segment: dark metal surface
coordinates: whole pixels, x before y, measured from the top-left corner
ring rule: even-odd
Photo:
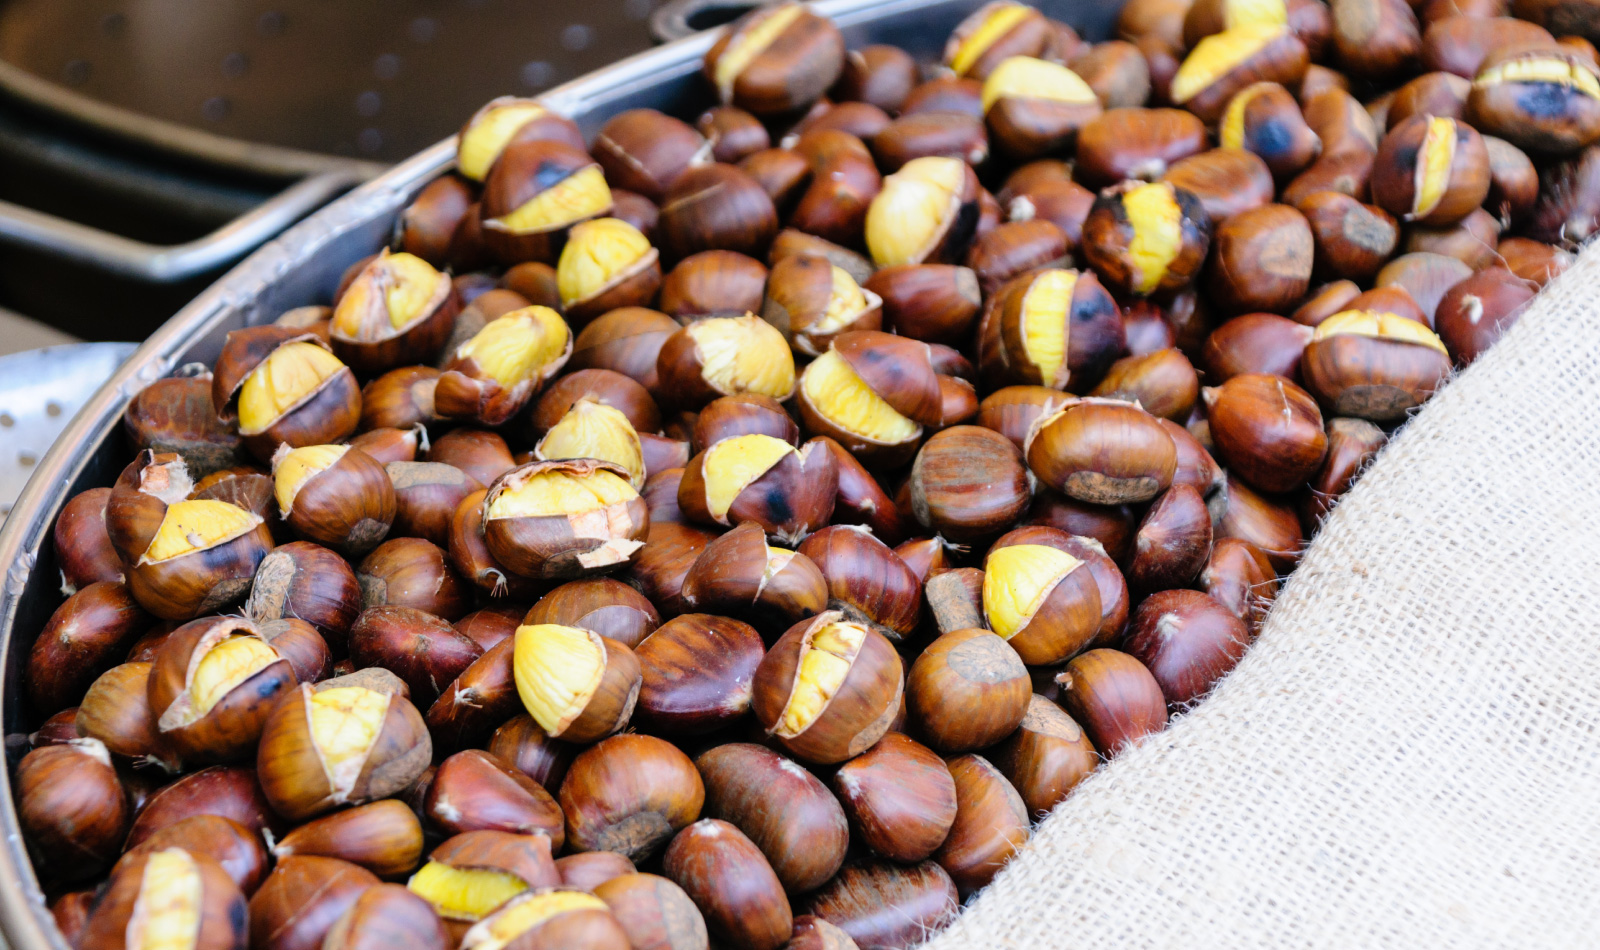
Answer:
[[[48,541],[60,506],[78,490],[111,483],[130,457],[119,420],[128,400],[144,386],[190,361],[214,361],[228,330],[268,321],[292,306],[327,302],[343,269],[389,240],[397,216],[416,191],[452,164],[453,141],[435,145],[328,206],[252,254],[153,335],[84,406],[40,464],[0,533],[0,562],[6,569],[0,592],[0,704],[10,765],[26,751],[26,734],[37,726],[24,704],[23,678],[29,646],[60,601],[58,570]],[[703,34],[642,54],[552,91],[544,98],[551,107],[573,117],[589,135],[608,117],[628,108],[651,106],[688,115],[712,101],[699,73],[700,60],[714,38]],[[984,0],[821,0],[816,8],[836,18],[850,43],[892,42],[930,59],[938,53],[950,28]],[[10,789],[9,768],[0,772],[0,929],[12,950],[69,950],[56,931],[24,848]],[[1108,35],[1119,4],[1102,0],[1047,0],[1038,5],[1094,40]]]

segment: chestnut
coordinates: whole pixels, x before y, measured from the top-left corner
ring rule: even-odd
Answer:
[[[631,109],[618,113],[607,120],[595,135],[592,151],[610,186],[637,193],[652,202],[658,203],[686,169],[710,162],[712,144],[692,127],[682,121],[652,109]]]
[[[874,273],[873,264],[863,255],[852,249],[821,237],[798,230],[792,225],[779,232],[769,249],[768,262],[773,265],[786,258],[805,256],[821,257],[841,268],[860,285]],[[852,243],[859,244],[858,234],[852,238]],[[864,204],[860,210],[863,215],[866,209]]]
[[[705,816],[721,819],[740,829],[761,851],[786,891],[797,894],[812,890],[829,880],[844,862],[849,833],[844,812],[831,792],[814,775],[767,747],[745,743],[731,743],[715,747],[699,756],[694,763],[705,783]]]
[[[30,648],[27,664],[26,690],[32,709],[39,714],[53,714],[80,700],[91,683],[117,663],[141,632],[149,626],[153,619],[134,599],[127,586],[117,582],[105,581],[90,583],[67,598],[53,614]]]
[[[396,603],[376,602],[364,610],[350,630],[349,639],[350,656],[357,668],[380,667],[392,673],[405,683],[416,704],[424,707],[434,702],[445,685],[449,684],[483,653],[480,646],[450,625],[447,619],[423,609]],[[442,553],[434,549],[435,557],[442,559]]]
[[[1316,289],[1290,316],[1291,321],[1311,329],[1327,318],[1348,308],[1348,304],[1362,293],[1360,289],[1352,280],[1344,279],[1329,282]],[[1295,351],[1294,366],[1298,366],[1299,352],[1303,350],[1304,342],[1309,342],[1309,336],[1297,346],[1292,347]]]
[[[634,875],[636,869],[632,861],[618,853],[610,851],[592,851],[572,854],[556,859],[555,865],[564,886],[595,892],[605,882],[621,877]]]
[[[822,436],[822,442],[834,456],[839,478],[839,489],[832,518],[836,525],[860,524],[865,526],[878,538],[887,542],[897,542],[905,536],[907,519],[879,483],[854,456],[833,440]]]
[[[1302,372],[1309,390],[1337,415],[1362,417],[1379,423],[1399,420],[1431,396],[1449,375],[1451,367],[1447,350],[1438,337],[1423,324],[1387,312],[1352,310],[1338,314],[1318,325],[1302,359]]]
[[[687,893],[674,882],[654,874],[626,873],[601,883],[590,889],[603,901],[626,934],[632,950],[708,950],[709,939],[704,918]]]
[[[1434,226],[1448,225],[1460,220],[1486,200],[1490,183],[1488,154],[1479,133],[1463,122],[1447,117],[1422,114],[1403,121],[1384,137],[1375,160],[1371,184],[1374,203],[1405,221]]]
[[[1293,507],[1288,503],[1257,493],[1241,480],[1225,477],[1207,501],[1212,514],[1214,538],[1218,541],[1227,538],[1238,538],[1255,544],[1267,555],[1275,569],[1287,573],[1297,563],[1304,547],[1305,537]]]
[[[1301,499],[1300,512],[1303,526],[1308,533],[1314,531],[1339,498],[1352,486],[1359,472],[1371,461],[1386,442],[1387,436],[1382,430],[1367,420],[1341,417],[1330,420],[1327,425],[1329,450],[1320,468],[1311,478],[1308,493]],[[1231,607],[1234,601],[1223,599]]]
[[[944,634],[929,645],[911,666],[906,686],[907,717],[934,748],[946,753],[961,753],[993,745],[1015,730],[1024,716],[1031,689],[1028,673],[1016,651],[1002,638],[986,630],[970,629]]]
[[[761,309],[768,272],[766,267],[751,257],[730,250],[707,250],[686,257],[668,272],[661,286],[659,306],[666,314],[683,320],[705,316],[735,316]]]
[[[1408,230],[1404,246],[1405,251],[1413,253],[1433,253],[1455,258],[1474,270],[1480,270],[1498,262],[1495,248],[1502,226],[1493,214],[1478,207],[1454,225],[1438,228],[1414,226]]]
[[[1297,85],[1309,64],[1309,55],[1305,45],[1289,25],[1263,22],[1239,25],[1205,37],[1195,44],[1172,78],[1169,93],[1172,102],[1188,109],[1204,121],[1213,122],[1222,118],[1231,98],[1253,83],[1263,81]]]
[[[1028,384],[1085,391],[1125,349],[1125,335],[1117,304],[1093,273],[1062,269],[1043,269],[1024,274],[1008,282],[994,294],[979,326],[977,356],[984,378],[993,384]]]
[[[799,3],[788,2],[752,10],[726,29],[705,55],[703,71],[724,104],[734,104],[761,117],[800,110],[818,100],[839,76],[844,64],[844,38],[832,21]]]
[[[1071,660],[1056,679],[1061,689],[1061,702],[1067,711],[1088,733],[1096,749],[1109,758],[1140,739],[1166,727],[1167,703],[1158,681],[1140,661],[1127,653],[1102,648],[1092,650]]]
[[[436,751],[447,753],[472,745],[479,745],[494,728],[521,709],[515,686],[512,665],[513,642],[511,635],[519,621],[512,619],[505,637],[497,641],[469,664],[443,690],[428,709],[425,717]]]
[[[1013,541],[1014,534],[998,541],[985,558],[981,599],[987,628],[1000,635],[1027,664],[1046,665],[1060,662],[1086,647],[1096,636],[1103,622],[1098,583],[1081,558],[1051,545]]]
[[[798,256],[776,261],[768,280],[766,298],[762,311],[763,318],[786,334],[798,352],[813,356],[820,355],[837,334],[851,330],[878,330],[881,325],[881,299],[874,293],[859,286],[845,270],[820,257]]]
[[[587,324],[576,336],[569,367],[578,372],[589,369],[603,369],[613,371],[639,382],[649,390],[657,384],[656,369],[658,352],[666,339],[678,330],[677,322],[659,312],[639,307],[625,307],[603,314]]]
[[[870,290],[881,298],[883,319],[888,327],[901,335],[925,342],[951,344],[964,343],[976,321],[982,299],[980,287],[975,274],[970,268],[946,264],[910,264],[881,268],[863,282],[863,289]]]
[[[1395,90],[1384,117],[1387,126],[1390,130],[1413,115],[1424,114],[1453,118],[1462,118],[1471,84],[1469,79],[1447,73],[1427,73]]]
[[[283,447],[272,457],[275,498],[281,515],[297,536],[353,556],[365,555],[389,533],[397,508],[393,485],[383,467],[361,450],[341,445],[315,445],[296,448]]]
[[[837,475],[832,454],[814,440],[798,450],[787,442],[761,433],[724,438],[690,460],[679,487],[678,500],[683,513],[695,520],[715,524],[752,521],[762,526],[768,534],[792,544],[828,521],[837,487]]]
[[[1492,267],[1478,272],[1451,287],[1442,298],[1435,316],[1436,332],[1458,364],[1468,364],[1475,360],[1486,350],[1515,322],[1537,291],[1533,284],[1500,267]]]
[[[1089,87],[1099,104],[1107,108],[1141,107],[1151,97],[1155,71],[1147,58],[1146,48],[1124,40],[1116,39],[1091,45],[1085,44],[1064,61]],[[1174,58],[1170,68],[1175,72],[1178,64]],[[1170,87],[1170,74],[1164,84]]]
[[[1233,215],[1216,227],[1213,237],[1213,251],[1207,274],[1207,287],[1214,302],[1230,312],[1286,312],[1304,297],[1310,285],[1314,253],[1313,232],[1305,216],[1289,205],[1269,204]]]
[[[486,831],[545,836],[551,839],[551,848],[559,851],[565,840],[561,810],[549,792],[535,780],[492,754],[476,749],[469,749],[450,756],[440,763],[427,789],[424,799],[424,813],[433,826],[451,834]]]
[[[993,763],[1016,789],[1031,816],[1046,815],[1069,794],[1071,790],[1099,765],[1099,756],[1081,727],[1054,702],[1034,692],[1030,695],[1025,714],[1016,732],[989,755]]]
[[[268,461],[281,444],[306,445],[338,441],[354,433],[361,412],[361,395],[350,367],[330,351],[328,342],[291,327],[259,326],[230,332],[226,338],[212,380],[212,402],[222,423],[236,423],[243,445],[257,460]],[[425,275],[412,275],[403,262],[408,258],[434,276],[438,283],[428,285],[432,294],[441,286],[448,299],[449,283],[422,261],[399,254],[393,279],[416,278],[402,286],[413,287],[426,280]],[[449,320],[455,316],[447,299],[437,307]]]
[[[111,488],[97,487],[76,494],[66,502],[57,518],[52,537],[53,546],[61,572],[63,592],[69,596],[78,590],[96,582],[123,582],[125,578],[123,565],[110,539],[106,523],[106,511],[111,493]]]
[[[1030,469],[1045,484],[1079,500],[1104,505],[1146,501],[1170,485],[1177,464],[1176,449],[1156,418],[1136,406],[1114,401],[1085,401],[1067,406],[1036,420],[1028,435],[1025,452]]]
[[[933,860],[947,871],[961,894],[969,894],[987,885],[1004,865],[1025,843],[1030,833],[1030,823],[1026,806],[1016,790],[994,765],[981,756],[968,754],[946,761],[955,784],[957,808],[954,822],[946,839],[933,855]]]
[[[1524,237],[1574,251],[1600,228],[1600,148],[1591,147],[1570,158],[1548,167],[1540,174],[1541,186],[1539,197],[1522,230]]]
[[[375,461],[386,466],[393,462],[415,462],[419,449],[424,448],[426,427],[419,425],[409,429],[381,428],[367,430],[351,438],[348,445],[364,452]]]
[[[632,714],[641,686],[640,663],[628,647],[588,630],[556,624],[538,624],[519,627],[515,635],[514,678],[524,706],[550,737],[588,743],[621,730]]]
[[[1331,29],[1329,10],[1323,5],[1309,0],[1275,0],[1267,3],[1255,4],[1233,0],[1198,0],[1176,16],[1181,30],[1177,35],[1177,43],[1191,48],[1206,37],[1233,27],[1261,22],[1278,23],[1287,22],[1310,50],[1313,59],[1318,59]]]
[[[559,624],[587,629],[634,649],[660,625],[661,618],[653,604],[636,590],[616,580],[608,578],[587,578],[562,584],[544,596],[527,612],[523,624]]]
[[[496,830],[478,830],[455,834],[432,851],[427,862],[407,881],[407,890],[427,901],[442,918],[451,921],[475,922],[488,918],[515,897],[559,884],[559,876],[552,859],[552,841],[544,834],[520,834]]]
[[[221,420],[213,401],[213,377],[208,372],[199,375],[158,379],[139,391],[128,404],[123,416],[124,429],[135,449],[175,453],[184,457],[196,479],[239,462],[240,436]]]
[[[797,550],[815,564],[828,582],[830,610],[841,611],[850,621],[864,623],[892,641],[903,641],[915,630],[921,614],[921,586],[915,574],[895,552],[862,526],[835,525],[823,529],[808,537]]]
[[[920,524],[960,545],[993,537],[1015,522],[1026,509],[1031,495],[1020,451],[1001,434],[976,426],[957,426],[934,435],[919,451],[909,479],[912,509]]]
[[[987,130],[999,148],[1015,160],[1027,160],[1072,147],[1078,127],[1101,113],[1101,103],[1091,85],[1066,66],[1027,56],[1013,56],[1001,61],[984,80],[982,102]]]
[[[960,159],[938,155],[914,158],[883,179],[881,191],[872,199],[865,221],[865,243],[875,264],[880,268],[903,264],[950,263],[960,259],[974,235],[978,224],[978,184],[973,169]]]
[[[586,892],[562,888],[538,888],[514,896],[497,910],[468,929],[462,937],[462,950],[486,950],[511,944],[530,950],[556,950],[567,947],[583,947],[595,950],[630,950],[629,936],[599,898]]]
[[[691,168],[680,176],[663,198],[656,236],[658,245],[671,261],[681,260],[701,251],[718,249],[756,256],[762,255],[778,230],[778,215],[772,199],[756,180],[737,166],[714,163]]]
[[[1218,680],[1235,666],[1249,644],[1249,631],[1240,617],[1202,592],[1176,589],[1157,592],[1141,603],[1130,619],[1125,645],[1127,652],[1144,664],[1159,684],[1169,706],[1179,708],[1192,704],[1206,694]]]
[[[873,852],[895,861],[912,863],[926,859],[944,841],[954,820],[957,806],[954,781],[944,763],[935,753],[899,732],[890,732],[870,749],[841,766],[831,782],[856,834]]]
[[[1213,535],[1210,515],[1199,492],[1190,485],[1175,484],[1153,502],[1139,526],[1133,553],[1127,565],[1126,577],[1131,587],[1143,591],[1158,591],[1187,584],[1201,571],[1209,554]]]
[[[449,262],[452,240],[460,224],[464,220],[476,197],[475,189],[457,175],[443,175],[423,188],[403,211],[400,218],[398,243],[401,250],[414,255],[440,268]]]
[[[443,923],[430,904],[398,884],[379,884],[364,890],[327,932],[322,947],[326,950],[373,950],[400,945],[422,950],[448,950],[452,943]]]
[[[1310,227],[1315,249],[1315,275],[1365,281],[1371,278],[1394,253],[1399,240],[1399,228],[1394,218],[1382,208],[1363,203],[1348,195],[1335,191],[1319,191],[1306,196],[1296,205]]]
[[[151,835],[135,847],[129,849],[118,862],[119,866],[133,861],[139,856],[174,847],[215,860],[247,897],[255,892],[267,874],[269,859],[268,850],[258,833],[233,820],[213,815],[196,815],[170,825]],[[113,867],[112,876],[117,873],[118,867]]]
[[[186,775],[156,790],[137,811],[127,837],[126,848],[132,851],[164,830],[198,816],[210,815],[230,820],[248,829],[252,836],[258,836],[264,831],[275,834],[284,831],[283,822],[273,811],[261,789],[255,769],[239,766],[212,766]],[[131,777],[124,782],[132,792]]]
[[[652,523],[646,535],[646,543],[622,577],[640,591],[667,616],[687,612],[687,606],[682,603],[681,590],[684,579],[699,554],[716,534],[681,523],[663,521]]]
[[[272,708],[263,727],[256,765],[261,789],[274,811],[293,821],[308,819],[344,804],[356,804],[387,797],[407,787],[426,768],[431,757],[431,743],[420,714],[404,695],[405,683],[383,670],[364,671],[297,687]]]
[[[462,304],[448,277],[420,258],[407,253],[389,254],[386,250],[360,270],[348,288],[336,301],[329,333],[335,355],[356,370],[371,375],[414,363],[430,362],[449,337]],[[241,392],[241,432],[249,441],[243,409],[248,392]]]
[[[131,811],[106,746],[97,739],[82,738],[32,750],[18,764],[14,778],[18,817],[29,853],[48,877],[64,881],[91,880],[103,872],[117,856],[131,819]]]
[[[1305,168],[1320,152],[1321,140],[1306,123],[1299,105],[1286,88],[1276,82],[1258,82],[1245,87],[1228,102],[1219,124],[1219,147],[1226,149],[1241,149],[1259,155],[1278,181],[1286,181]]]
[[[495,480],[481,503],[483,514],[482,536],[492,557],[516,574],[533,579],[562,579],[600,572],[626,563],[642,546],[649,519],[643,502],[630,484],[626,470],[614,464],[591,459],[536,461],[521,465]]]
[[[1126,108],[1108,110],[1082,127],[1077,134],[1075,175],[1088,187],[1102,188],[1130,178],[1151,181],[1161,178],[1173,162],[1206,150],[1205,124],[1193,114],[1175,109]]]
[[[710,146],[712,159],[719,162],[735,163],[748,155],[771,146],[771,138],[766,128],[756,116],[736,106],[720,105],[707,110],[696,119],[695,128]]]
[[[457,171],[467,179],[477,182],[483,181],[505,148],[512,143],[542,139],[554,139],[579,148],[584,146],[582,133],[571,120],[550,111],[534,99],[503,96],[490,101],[473,114],[464,125],[457,139]]]
[[[442,417],[488,426],[502,425],[518,414],[528,402],[564,365],[573,347],[571,332],[562,317],[550,308],[535,305],[513,310],[488,322],[471,337],[453,347],[434,392],[435,408]]]
[[[1234,473],[1262,491],[1279,493],[1290,491],[1306,481],[1320,466],[1327,444],[1321,413],[1311,395],[1283,377],[1263,374],[1241,374],[1204,393],[1212,437],[1224,463]]]
[[[811,162],[803,155],[792,148],[769,148],[754,153],[739,161],[737,167],[755,181],[767,195],[780,217],[787,216],[812,182]]]
[[[1087,262],[1112,289],[1139,296],[1178,291],[1197,276],[1210,245],[1212,230],[1210,218],[1195,196],[1166,182],[1144,183],[1130,181],[1102,190],[1084,224],[1082,252]]]
[[[95,904],[75,945],[90,950],[117,950],[126,946],[156,946],[169,934],[183,934],[193,950],[230,950],[246,945],[249,916],[244,895],[222,867],[208,857],[175,847],[136,856],[120,866]],[[262,942],[259,946],[276,949],[287,944]]]
[[[264,723],[279,696],[294,687],[297,678],[289,662],[266,641],[253,623],[243,618],[203,618],[181,626],[165,639],[156,656],[148,681],[148,700],[162,744],[187,761],[210,763],[232,761],[248,757],[253,752]]]
[[[1036,56],[1043,52],[1049,40],[1049,30],[1047,20],[1038,10],[1011,0],[993,0],[965,18],[953,31],[944,48],[943,61],[955,75],[984,79],[1005,60],[1014,56]]]
[[[756,522],[745,522],[709,544],[697,559],[684,580],[683,603],[693,608],[734,616],[747,616],[759,623],[783,628],[826,608],[829,587],[820,570],[807,557],[789,549],[767,546],[764,530]]]
[[[1200,394],[1199,377],[1189,359],[1178,348],[1166,347],[1152,352],[1120,359],[1111,365],[1102,379],[1090,392],[1090,396],[1138,402],[1148,413],[1170,420],[1187,419]]]
[[[508,720],[496,729],[488,744],[489,752],[549,789],[558,789],[577,751],[571,744],[550,738],[532,717],[524,713]]]
[[[670,619],[640,644],[637,653],[643,676],[637,711],[640,722],[663,735],[682,736],[711,732],[738,719],[750,708],[752,679],[764,653],[761,635],[748,625],[730,618],[690,613]]]
[[[1347,305],[1349,309],[1387,310],[1408,319],[1414,319],[1431,329],[1434,313],[1445,292],[1472,273],[1472,268],[1457,258],[1429,252],[1411,252],[1392,259],[1377,275],[1375,288]],[[1403,293],[1402,302],[1396,302],[1391,295],[1379,299],[1380,294],[1393,295],[1398,291]]]
[[[862,948],[910,948],[948,924],[960,910],[957,888],[943,868],[930,860],[909,866],[883,861],[848,864],[834,879],[810,897],[803,907],[811,914],[840,928]]]
[[[1265,552],[1251,542],[1237,538],[1219,538],[1214,545],[1209,558],[1197,581],[1200,589],[1244,622],[1252,637],[1258,630],[1277,592],[1276,570]],[[1336,448],[1342,444],[1337,425],[1342,422],[1353,422],[1372,429],[1381,435],[1381,430],[1362,420],[1334,419],[1330,424],[1331,442]],[[1346,455],[1342,451],[1331,451],[1329,461]]]
[[[1600,66],[1580,53],[1546,42],[1497,44],[1478,67],[1467,102],[1467,117],[1486,133],[1500,137],[1525,150],[1554,155],[1570,155],[1600,139]]]
[[[458,428],[444,434],[432,442],[427,455],[427,461],[452,465],[466,473],[483,485],[488,485],[516,464],[503,437],[496,433],[478,429]]]
[[[799,427],[776,399],[757,393],[742,393],[715,399],[704,407],[696,417],[693,429],[692,446],[697,453],[703,452],[724,439],[740,436],[759,434],[782,440],[794,446],[799,446]]]
[[[835,337],[828,350],[804,369],[798,389],[797,404],[802,423],[809,433],[834,439],[867,467],[887,467],[912,458],[925,426],[939,426],[945,422],[940,373],[933,363],[935,351],[927,344],[875,331],[850,331]]]
[[[874,44],[847,51],[841,74],[830,94],[838,101],[858,101],[874,105],[890,113],[898,111],[917,81],[916,63],[908,53],[898,47],[885,44]]]
[[[753,677],[752,709],[765,730],[789,753],[805,761],[826,764],[844,761],[872,746],[887,730],[903,690],[901,661],[887,638],[864,624],[844,620],[842,612],[831,610],[792,626],[766,654]]]
[[[1193,194],[1214,222],[1223,222],[1234,215],[1268,204],[1273,200],[1274,186],[1270,169],[1260,157],[1241,148],[1216,148],[1182,158],[1172,164],[1158,179]]]
[[[435,462],[394,461],[384,465],[396,498],[396,514],[390,531],[398,537],[422,539],[441,547],[448,543],[449,523],[464,497],[485,487],[471,476],[453,466]]]
[[[1421,50],[1421,38],[1417,16],[1405,0],[1339,0],[1330,5],[1333,16],[1332,44],[1335,57],[1343,69],[1355,78],[1383,79],[1416,63]]]
[[[779,879],[758,847],[738,827],[723,820],[706,818],[686,827],[674,837],[663,858],[664,875],[682,888],[700,910],[712,935],[723,941],[752,950],[776,950],[789,940],[792,929],[792,911]]]
[[[177,755],[164,741],[157,727],[157,719],[148,702],[148,686],[152,665],[148,662],[128,662],[109,669],[90,684],[77,709],[75,725],[78,736],[99,740],[118,762],[143,766],[155,765],[170,773],[180,772],[181,763]]]
[[[77,946],[81,940],[82,934],[94,905],[97,894],[94,890],[69,891],[54,899],[49,906],[55,926],[69,946]]]
[[[416,871],[421,861],[424,843],[422,826],[408,805],[395,799],[385,799],[327,815],[297,827],[271,847],[273,855],[278,861],[297,854],[336,858],[360,866],[380,877],[390,879]],[[172,828],[181,828],[189,821],[222,819],[189,819]]]
[[[486,248],[504,263],[514,264],[526,261],[555,262],[572,224],[609,214],[614,202],[600,165],[580,147],[554,140],[515,142],[507,146],[486,177],[480,212],[482,237]]]
[[[576,756],[561,785],[560,802],[567,826],[568,843],[578,851],[615,851],[636,862],[649,857],[678,831],[698,819],[706,793],[700,775],[689,758],[667,741],[648,736],[629,734],[609,737]]]
[[[1041,386],[1018,385],[1001,388],[988,395],[981,404],[976,424],[995,430],[1007,438],[1020,449],[1024,448],[1028,432],[1035,420],[1075,401],[1075,398],[1054,389]]]
[[[785,401],[795,390],[794,360],[780,331],[752,314],[738,317],[710,317],[690,323],[665,341],[658,357],[658,375],[664,390],[672,393],[675,401],[686,408],[699,409],[717,397],[752,392]]]
[[[812,172],[809,184],[788,216],[789,227],[838,245],[860,246],[869,205],[881,189],[882,179],[871,155],[862,148],[837,149],[818,144],[814,140],[825,137],[827,133],[814,130],[801,139],[796,149],[803,152],[809,147],[815,148],[809,161]],[[870,264],[847,251],[841,247],[822,256],[832,259],[847,255],[846,264],[864,265],[870,273]],[[776,238],[769,258],[775,266],[780,262]],[[858,265],[851,280],[863,280],[866,275]],[[833,259],[834,264],[849,272],[850,268]],[[845,139],[853,146],[859,143],[852,139]]]

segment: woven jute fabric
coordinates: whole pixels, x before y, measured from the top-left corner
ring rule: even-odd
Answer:
[[[1501,342],[1429,403],[1391,443],[1337,509],[1283,590],[1256,644],[1234,671],[1194,711],[1092,775],[1038,828],[1030,844],[929,948],[1483,948],[1600,946],[1600,249],[1592,248],[1546,291]]]

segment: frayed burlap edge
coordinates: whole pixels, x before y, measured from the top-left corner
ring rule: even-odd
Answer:
[[[1600,945],[1600,248],[1592,248],[1539,298],[1500,343],[1441,393],[1396,437],[1331,518],[1279,598],[1259,640],[1235,671],[1193,712],[1092,776],[1038,828],[1030,845],[930,948],[1316,948],[1573,947]]]

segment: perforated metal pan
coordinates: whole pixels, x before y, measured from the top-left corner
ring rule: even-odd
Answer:
[[[295,306],[327,302],[344,268],[387,242],[399,213],[414,194],[452,164],[453,139],[424,151],[316,213],[252,254],[163,326],[88,400],[38,467],[0,533],[0,563],[6,571],[0,593],[0,713],[3,717],[8,765],[0,777],[0,931],[13,950],[70,950],[56,930],[23,844],[9,782],[10,768],[27,750],[27,733],[37,727],[24,704],[23,678],[30,645],[61,600],[59,574],[48,539],[60,506],[77,491],[112,482],[131,457],[119,420],[126,404],[141,388],[187,362],[214,362],[227,331],[264,322]],[[711,104],[710,91],[699,74],[701,59],[716,37],[702,33],[646,52],[548,92],[543,98],[551,108],[571,116],[589,136],[610,116],[629,108],[652,107],[689,117]],[[894,43],[927,60],[936,59],[951,28],[984,0],[821,0],[815,9],[836,19],[850,44]],[[1041,0],[1039,7],[1094,40],[1108,36],[1120,4],[1103,0]]]

